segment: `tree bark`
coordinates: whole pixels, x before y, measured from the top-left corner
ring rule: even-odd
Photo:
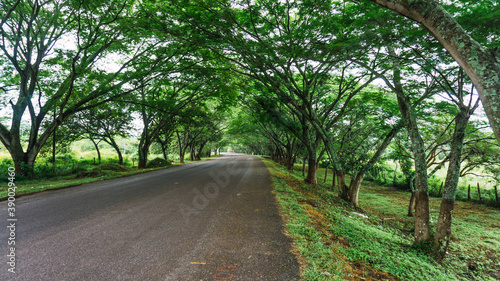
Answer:
[[[190,145],[190,161],[194,161],[195,159],[195,150],[194,145]]]
[[[364,178],[364,171],[361,171],[356,174],[355,178],[351,181],[349,189],[349,201],[356,207],[358,207],[358,197],[361,184]]]
[[[414,214],[416,203],[416,192],[413,190],[411,190],[411,195],[408,210],[408,215],[409,217],[413,217],[416,215]]]
[[[310,150],[308,154],[308,164],[307,175],[305,181],[305,182],[310,184],[315,185],[317,184],[317,174],[316,155],[316,151]]]
[[[336,172],[337,180],[339,188],[339,197],[347,201],[349,200],[349,191],[347,186],[345,182],[345,172],[341,170],[337,169]]]
[[[381,144],[378,147],[375,153],[370,159],[360,170],[350,184],[349,191],[349,200],[354,206],[358,207],[358,197],[361,184],[364,178],[364,173],[373,167],[383,153],[390,143],[399,130],[402,128],[404,123],[400,122],[394,126],[391,130],[385,137]]]
[[[427,168],[426,157],[424,148],[425,146],[419,132],[415,116],[408,97],[400,95],[397,97],[400,110],[407,125],[407,130],[411,140],[414,157],[416,177],[415,188],[416,204],[415,208],[416,212],[415,217],[415,242],[422,242],[430,239],[429,222],[429,208],[428,185]]]
[[[473,39],[453,17],[435,0],[370,0],[389,9],[397,12],[405,16],[422,24],[435,37],[457,62],[467,74],[474,84],[482,101],[486,114],[490,122],[491,127],[495,134],[498,142],[500,142],[500,62],[498,50],[489,50]]]
[[[151,142],[147,136],[140,139],[138,150],[138,169],[142,169],[146,168],[148,155],[149,153],[149,149],[151,145]]]
[[[117,153],[118,157],[118,163],[119,165],[123,165],[123,156],[120,149],[118,145],[115,141],[114,139],[115,138],[109,137],[109,141],[108,143],[114,148]]]
[[[455,198],[457,188],[460,175],[461,159],[462,150],[467,126],[470,116],[469,109],[461,105],[460,112],[455,119],[455,128],[453,138],[450,147],[450,154],[447,174],[443,190],[442,200],[434,240],[434,244],[435,254],[441,259],[445,256],[449,239],[451,238],[452,213],[454,208]]]
[[[388,48],[393,58],[394,87],[400,112],[404,121],[409,136],[411,141],[411,146],[414,157],[415,169],[416,177],[415,188],[416,204],[415,208],[416,212],[415,217],[415,242],[419,243],[430,239],[429,218],[429,207],[428,184],[427,166],[424,142],[420,134],[415,113],[409,97],[405,95],[401,81],[401,71],[399,62],[395,55],[394,50],[389,46]]]
[[[333,166],[332,171],[332,188],[333,190],[336,186],[336,172],[335,165],[331,165]]]
[[[325,170],[324,182],[325,184],[327,179],[328,173],[328,166],[329,166],[327,163],[327,167],[326,165]]]
[[[101,156],[100,151],[98,145],[93,138],[90,138],[90,139],[94,145],[97,153],[98,155],[98,165],[102,164],[101,163]]]

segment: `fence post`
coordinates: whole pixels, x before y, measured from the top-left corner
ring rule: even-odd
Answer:
[[[498,193],[497,186],[494,187],[495,192],[495,196],[497,203],[498,201]]]
[[[477,184],[478,192],[479,200],[483,199],[481,198],[481,194],[479,182]]]
[[[472,199],[471,198],[470,193],[470,183],[468,186],[468,200]]]

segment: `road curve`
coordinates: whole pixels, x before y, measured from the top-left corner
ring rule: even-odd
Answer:
[[[282,223],[271,190],[271,180],[265,165],[256,157],[234,154],[230,154],[215,159],[133,176],[22,197],[16,200],[15,245],[15,273],[10,272],[8,239],[11,234],[8,219],[7,201],[0,202],[0,218],[5,226],[0,228],[2,262],[0,266],[0,280],[170,280],[175,281],[226,280],[299,280],[299,267],[295,258],[290,252],[290,240],[282,234]]]

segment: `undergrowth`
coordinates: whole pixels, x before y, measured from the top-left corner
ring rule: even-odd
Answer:
[[[413,218],[406,217],[406,205],[409,199],[408,194],[367,183],[363,185],[360,197],[361,209],[356,209],[338,198],[336,192],[327,184],[319,183],[315,188],[305,184],[301,175],[287,170],[282,166],[268,160],[264,160],[271,173],[275,188],[275,193],[287,225],[288,234],[295,242],[302,265],[303,280],[494,280],[498,280],[499,265],[498,254],[500,248],[498,227],[499,211],[476,204],[478,212],[474,215],[459,216],[454,221],[454,237],[449,250],[449,254],[442,264],[435,261],[432,255],[418,247],[413,246]],[[431,216],[437,217],[438,199],[431,201]],[[479,217],[485,214],[491,225],[478,223]]]

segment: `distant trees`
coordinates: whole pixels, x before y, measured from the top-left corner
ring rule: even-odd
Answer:
[[[125,138],[129,136],[133,128],[131,124],[133,118],[132,118],[127,107],[107,104],[108,105],[90,109],[86,111],[80,112],[72,116],[63,126],[69,129],[68,133],[79,139],[87,139],[91,140],[95,147],[98,155],[98,163],[101,164],[101,155],[98,146],[100,142],[104,142],[108,144],[116,151],[118,158],[118,164],[123,165],[123,156],[120,148],[116,141],[116,137],[120,137]]]
[[[106,142],[116,149],[120,165],[124,159],[114,137],[127,135],[134,115],[141,121],[138,152],[138,167],[145,169],[152,144],[158,143],[165,159],[170,146],[175,145],[182,163],[188,151],[192,160],[199,159],[212,147],[218,146],[227,127],[238,143],[253,153],[266,153],[292,170],[298,157],[309,164],[305,182],[315,185],[317,181],[317,168],[324,155],[332,167],[339,189],[339,196],[357,206],[362,180],[387,153],[407,175],[405,179],[413,189],[416,207],[415,242],[430,240],[428,195],[428,178],[438,169],[448,164],[448,174],[444,185],[441,211],[434,240],[436,251],[441,251],[451,232],[451,214],[459,176],[484,163],[492,173],[498,172],[497,146],[489,143],[490,137],[468,120],[480,104],[469,84],[474,83],[496,137],[500,143],[500,66],[496,44],[500,38],[499,30],[484,22],[498,22],[498,11],[489,12],[495,5],[485,0],[477,4],[454,0],[441,5],[438,1],[375,0],[367,1],[231,1],[133,1],[7,0],[0,3],[0,109],[4,115],[0,120],[0,140],[10,153],[19,174],[27,172],[23,168],[34,165],[37,155],[45,144],[52,143],[54,151],[64,132],[67,142],[84,136],[92,140],[99,154],[98,142]],[[414,27],[414,22],[402,17],[394,17],[388,8],[424,25],[432,35]],[[230,123],[228,119],[240,93],[240,105]],[[476,21],[466,17],[475,14],[480,15]],[[376,3],[388,9],[373,9]],[[443,45],[454,60],[441,50]],[[455,60],[463,70],[458,72]],[[471,36],[465,30],[474,30]]]
[[[135,62],[158,44],[156,40],[142,40],[142,34],[130,30],[130,26],[138,25],[133,16],[134,1],[70,1],[64,0],[42,1],[3,1],[0,5],[1,16],[0,29],[0,49],[2,53],[2,75],[0,84],[4,90],[8,104],[11,110],[10,127],[0,123],[0,139],[11,155],[18,174],[23,174],[22,163],[32,167],[40,150],[55,129],[70,117],[78,112],[91,109],[118,98],[135,90],[131,82],[148,75],[164,57],[156,56],[157,61],[140,69],[133,68]],[[29,138],[25,147],[21,139],[21,121],[27,111],[29,118]],[[57,118],[47,119],[47,115],[56,108]],[[120,57],[113,62],[109,62],[112,56]],[[50,123],[42,129],[42,122]]]

